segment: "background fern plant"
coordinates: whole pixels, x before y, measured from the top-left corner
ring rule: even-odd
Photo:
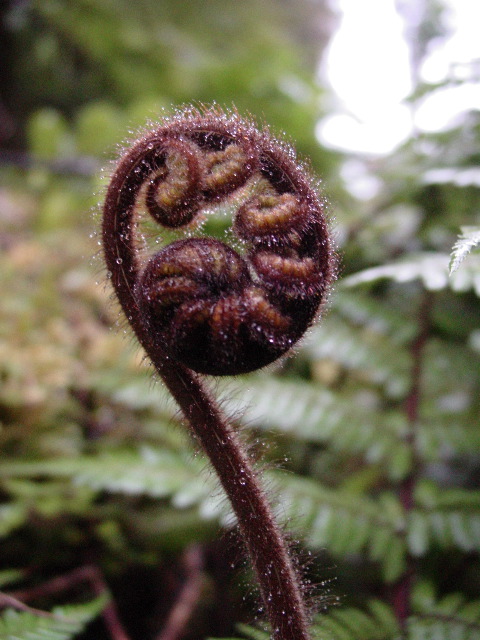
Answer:
[[[358,201],[341,177],[344,159],[317,146],[313,133],[322,94],[312,79],[318,39],[304,37],[314,5],[298,3],[292,15],[284,5],[240,3],[234,26],[223,2],[193,3],[209,17],[199,36],[197,19],[177,2],[142,3],[150,11],[148,25],[131,3],[77,2],[49,2],[11,7],[3,21],[11,79],[2,96],[9,111],[15,103],[18,136],[7,138],[2,128],[1,207],[0,407],[1,433],[0,579],[3,594],[0,632],[9,637],[98,637],[106,632],[98,613],[111,593],[129,638],[155,637],[165,625],[183,586],[195,575],[199,589],[187,623],[177,637],[269,637],[250,613],[259,602],[232,533],[233,517],[203,458],[185,436],[177,410],[159,384],[152,386],[136,348],[127,349],[121,324],[114,333],[108,327],[119,320],[115,307],[106,300],[99,261],[89,258],[99,248],[88,208],[97,202],[90,194],[98,189],[97,167],[104,164],[104,154],[160,106],[194,99],[230,103],[233,95],[239,107],[286,131],[329,186],[342,256],[342,274],[322,324],[312,330],[291,359],[258,374],[215,385],[257,458],[267,459],[265,481],[278,513],[298,551],[317,604],[313,635],[319,639],[480,638],[480,429],[480,258],[476,244],[480,205],[476,176],[480,135],[478,111],[470,112],[442,134],[420,134],[383,159],[348,158],[380,181],[377,196]],[[101,601],[91,583],[68,583],[69,590],[52,592],[44,588],[53,579],[93,563],[109,585]],[[432,4],[416,36],[426,46],[431,35],[442,37],[442,15]],[[471,228],[453,258],[465,257],[450,276],[451,249],[464,226]],[[412,110],[423,97],[442,88],[418,85],[411,99]],[[208,221],[208,233],[223,235],[225,220],[221,214]],[[199,546],[202,562],[190,571],[186,557]],[[155,25],[169,36],[170,45],[158,50]],[[31,69],[46,80],[40,87],[24,80]],[[138,32],[151,34],[139,48],[132,47]],[[192,50],[199,68],[188,72]],[[275,25],[266,38],[264,24]],[[135,98],[128,88],[137,80]]]

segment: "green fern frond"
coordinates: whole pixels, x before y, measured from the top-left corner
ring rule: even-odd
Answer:
[[[113,387],[110,385],[102,387],[109,392],[113,401],[136,410],[153,409],[161,416],[165,415],[169,416],[178,413],[178,409],[174,404],[163,385],[159,383],[151,384],[146,378],[144,374],[135,379],[130,378],[128,381]]]
[[[251,380],[242,386],[238,398],[227,404],[227,408],[242,416],[242,421],[259,428],[274,429],[297,438],[313,442],[324,442],[330,440],[334,433],[353,418],[349,411],[352,402],[339,403],[335,393],[306,382],[298,383],[264,378],[256,378],[253,385]],[[362,418],[357,415],[356,425],[358,434],[362,432]],[[364,411],[368,416],[367,421],[369,422],[373,412]]]
[[[388,336],[396,345],[404,345],[410,342],[416,335],[418,328],[413,318],[393,308],[383,300],[377,299],[361,290],[344,289],[340,288],[332,299],[332,312],[336,313],[353,326],[365,328],[377,334]]]
[[[269,640],[269,635],[267,632],[259,630],[248,625],[242,624],[238,624],[237,627],[239,631],[245,635],[245,637],[251,640]]]
[[[0,504],[0,538],[8,535],[12,531],[18,527],[23,525],[28,515],[26,508],[21,503],[13,503],[9,504]]]
[[[16,569],[8,569],[0,571],[0,589],[6,586],[16,582],[22,579],[25,575],[24,571]]]
[[[392,610],[385,604],[379,601],[369,604],[370,612],[366,613],[358,609],[350,608],[339,609],[321,617],[311,628],[312,640],[399,640],[402,635]],[[480,640],[480,623],[478,617],[480,610],[480,601],[465,604],[459,611],[439,611],[410,617],[407,623],[407,640]],[[245,638],[253,640],[268,640],[270,636],[266,633],[245,625],[238,625],[239,631],[243,633]],[[210,639],[213,640],[242,640],[238,638]]]
[[[480,359],[474,356],[469,348],[460,344],[452,344],[437,338],[431,338],[426,346],[424,357],[424,366],[422,384],[422,388],[425,396],[424,401],[433,401],[440,409],[437,414],[449,411],[451,405],[455,410],[455,404],[451,402],[452,394],[456,394],[457,399],[464,397],[463,407],[469,408],[476,399],[478,392],[478,386],[480,382]]]
[[[317,616],[311,628],[312,640],[393,640],[399,637],[400,630],[392,608],[378,600],[368,602],[368,612],[363,611],[357,608],[333,608],[328,614]],[[244,637],[253,640],[269,640],[269,634],[248,625],[241,624],[236,626]]]
[[[452,250],[450,265],[450,274],[453,274],[458,268],[461,263],[472,250],[472,249],[480,244],[480,228],[465,226],[461,228],[461,234],[458,238]]]
[[[151,410],[155,411],[156,417],[161,423],[161,427],[171,427],[171,417],[179,415],[178,408],[162,383],[155,376],[154,370],[145,365],[145,368],[139,367],[133,371],[129,370],[125,371],[118,367],[92,375],[90,382],[91,387],[98,393],[108,398],[112,403],[127,407],[132,410],[136,411]]]
[[[473,452],[480,452],[480,431],[478,427],[478,421],[475,417],[468,419],[462,414],[458,415],[432,417],[422,421],[417,427],[416,434],[417,449],[423,460],[432,462],[444,459],[451,452],[457,454],[469,454]]]
[[[334,555],[343,557],[347,554],[366,552],[370,559],[380,563],[385,580],[391,582],[401,575],[405,567],[406,545],[402,532],[405,528],[404,514],[402,508],[393,496],[384,495],[382,500],[375,501],[335,489],[328,489],[309,479],[273,472],[268,475],[269,479],[278,490],[276,505],[277,517],[285,522],[303,537],[307,546],[315,548],[325,548]]]
[[[184,508],[196,505],[202,519],[218,519],[224,524],[231,524],[232,520],[231,511],[222,491],[218,487],[214,479],[205,472],[205,465],[201,456],[195,457],[152,447],[143,447],[137,451],[125,450],[116,450],[96,456],[82,456],[75,458],[47,460],[36,462],[24,462],[4,464],[0,470],[0,477],[43,477],[68,479],[74,487],[87,487],[95,491],[105,491],[130,495],[145,495],[155,498],[168,498],[176,508]]]
[[[434,542],[442,547],[454,547],[466,552],[480,550],[480,491],[470,491],[463,489],[441,489],[429,482],[423,482],[417,487],[416,498],[416,507],[409,515],[407,528],[408,532],[407,536],[410,552],[417,556],[423,555]]]
[[[376,406],[362,405],[362,398],[353,394],[336,393],[307,382],[301,384],[262,377],[242,384],[237,398],[226,403],[228,411],[240,416],[241,421],[247,426],[270,431],[274,430],[296,439],[316,443],[328,443],[335,451],[364,456],[369,463],[387,462],[386,468],[391,477],[401,477],[408,465],[408,451],[402,440],[405,428],[405,420],[400,414],[393,411],[389,413],[378,411]]]
[[[480,624],[466,621],[455,616],[449,616],[434,615],[422,617],[412,617],[408,622],[408,640],[480,640]]]
[[[360,374],[364,381],[385,386],[388,395],[398,396],[403,394],[408,388],[409,357],[407,351],[403,349],[388,336],[372,331],[371,326],[364,330],[351,326],[331,316],[324,319],[321,324],[312,329],[302,348],[311,357],[315,359],[331,359],[348,371]],[[392,360],[392,351],[396,352],[396,357]]]
[[[270,640],[270,634],[245,624],[238,624],[236,626],[239,632],[243,634],[242,638],[237,637],[223,638],[210,638],[207,640],[245,640],[246,637],[250,640]]]
[[[480,640],[480,600],[472,601],[467,601],[463,595],[458,593],[451,593],[437,601],[430,583],[419,583],[416,587],[412,600],[415,614],[408,621],[409,638],[416,640],[431,638],[442,640],[460,639],[465,640]]]
[[[428,291],[438,291],[448,287],[455,291],[463,292],[472,289],[480,297],[480,256],[472,256],[468,264],[460,271],[455,271],[450,275],[449,265],[450,261],[448,254],[436,253],[422,253],[410,256],[396,263],[392,263],[371,268],[348,277],[341,282],[342,287],[355,287],[360,285],[369,284],[385,279],[401,283],[410,282],[416,280],[420,280]]]
[[[349,607],[334,608],[327,615],[317,617],[318,622],[312,627],[312,635],[315,640],[392,640],[400,635],[400,630],[394,614],[391,608],[380,600],[376,600],[368,603],[368,613],[357,608]]]
[[[61,477],[70,479],[74,485],[87,486],[96,490],[104,490],[129,494],[145,494],[154,497],[167,497],[173,495],[201,473],[201,466],[195,459],[191,460],[164,449],[154,449],[150,447],[143,447],[137,451],[125,450],[115,450],[95,456],[82,456],[71,458],[59,458],[35,462],[4,463],[0,471],[0,476],[4,478],[13,477],[26,477],[43,476],[57,478]]]
[[[85,628],[101,611],[105,605],[106,597],[100,597],[86,604],[57,607],[53,609],[52,613],[44,616],[36,615],[30,611],[18,611],[11,609],[7,609],[0,618],[0,637],[4,640],[70,640],[82,632]]]

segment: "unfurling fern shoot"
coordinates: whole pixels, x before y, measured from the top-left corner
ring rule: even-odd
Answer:
[[[105,260],[119,302],[138,339],[183,412],[194,435],[207,453],[231,502],[257,577],[275,640],[306,640],[308,623],[300,580],[287,551],[286,544],[240,441],[198,374],[231,375],[246,373],[268,365],[287,352],[298,341],[318,314],[333,277],[333,255],[322,203],[304,167],[298,163],[291,148],[273,139],[266,129],[260,131],[237,115],[211,109],[203,111],[183,110],[146,133],[123,153],[110,181],[103,210],[103,237]],[[231,229],[226,233],[233,246],[212,237],[202,237],[202,225],[211,210],[221,208],[233,211]],[[146,216],[173,240],[154,255],[145,255],[143,239],[139,229]]]

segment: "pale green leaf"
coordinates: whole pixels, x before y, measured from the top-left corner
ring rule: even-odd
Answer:
[[[85,629],[86,625],[98,615],[105,605],[106,597],[101,597],[86,604],[57,607],[52,611],[51,615],[40,616],[28,611],[18,611],[11,609],[7,609],[0,618],[0,639],[5,640],[69,640],[75,637]]]
[[[409,256],[397,262],[378,266],[360,272],[346,278],[341,283],[342,287],[355,287],[360,285],[371,284],[381,280],[390,280],[400,283],[405,283],[420,280],[428,291],[439,291],[448,287],[454,291],[463,292],[472,289],[480,297],[480,256],[473,256],[467,267],[459,271],[454,271],[450,277],[449,262],[449,255],[441,253],[422,253]]]
[[[3,537],[7,535],[13,530],[22,525],[25,521],[28,515],[25,506],[19,503],[13,503],[9,504],[0,504],[0,537]]]
[[[461,227],[461,234],[453,247],[450,264],[450,274],[453,274],[458,268],[461,263],[472,250],[475,247],[480,244],[480,228],[464,226],[465,227]]]

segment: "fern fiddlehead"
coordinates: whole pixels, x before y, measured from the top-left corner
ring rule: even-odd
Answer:
[[[322,205],[305,171],[297,164],[291,150],[236,116],[211,109],[202,113],[194,110],[180,112],[143,136],[123,154],[110,181],[104,205],[103,224],[104,257],[119,301],[136,335],[186,417],[192,431],[208,455],[231,502],[253,564],[275,640],[307,640],[307,616],[300,583],[281,534],[245,451],[198,374],[232,375],[253,371],[274,361],[292,348],[315,318],[333,276],[332,253]],[[142,256],[138,218],[145,214],[177,237],[153,256]],[[234,209],[230,236],[236,244],[232,247],[214,237],[200,237],[203,220],[213,206]]]

